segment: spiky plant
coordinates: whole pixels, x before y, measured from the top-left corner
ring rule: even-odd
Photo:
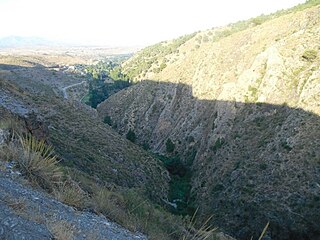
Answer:
[[[212,218],[212,216],[207,219],[201,226],[200,228],[197,228],[194,226],[195,220],[196,215],[198,211],[198,208],[194,213],[192,217],[189,222],[188,227],[188,231],[185,233],[184,234],[181,239],[184,240],[203,240],[210,239],[213,235],[217,228],[213,228],[209,223],[208,225],[209,222]]]
[[[54,154],[52,146],[48,145],[42,140],[38,140],[33,136],[29,134],[22,137],[19,137],[22,148],[22,152],[21,156],[17,160],[18,166],[23,174],[27,176],[31,181],[46,189],[50,190],[61,181],[63,174],[60,167],[58,166],[58,162],[57,158]]]

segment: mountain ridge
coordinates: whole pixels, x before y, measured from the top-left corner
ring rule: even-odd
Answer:
[[[320,6],[316,6],[300,11],[293,11],[267,21],[263,21],[241,31],[228,32],[230,28],[204,31],[199,33],[164,55],[166,43],[156,48],[161,52],[147,53],[143,50],[123,65],[124,71],[129,74],[135,69],[141,69],[132,75],[136,80],[137,84],[112,96],[98,106],[100,118],[107,116],[112,119],[118,132],[124,135],[130,130],[135,132],[139,144],[149,146],[151,150],[172,157],[178,157],[186,164],[191,160],[192,176],[192,187],[191,194],[204,220],[212,214],[217,217],[211,222],[241,239],[248,239],[269,221],[271,222],[269,234],[272,239],[314,239],[319,233],[319,229],[313,223],[318,213],[313,211],[319,207],[317,188],[307,182],[318,182],[319,171],[318,160],[320,155],[317,137],[320,132],[318,117],[320,113],[320,70],[319,66]],[[166,145],[168,141],[173,143],[174,151],[169,152]],[[216,39],[217,33],[224,34]],[[146,62],[148,67],[144,68]]]
[[[58,42],[57,42],[38,37],[32,37],[14,36],[10,36],[6,37],[0,38],[0,48],[13,48],[30,47],[49,46],[59,46],[63,44]]]

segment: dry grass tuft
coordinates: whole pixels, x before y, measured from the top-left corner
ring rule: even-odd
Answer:
[[[11,116],[8,117],[5,117],[1,119],[0,120],[0,129],[4,129],[8,131],[9,131],[10,135],[9,135],[12,140],[15,134],[21,135],[25,133],[26,133],[24,121],[17,117]]]
[[[7,206],[11,208],[15,212],[20,215],[26,211],[26,204],[24,199],[22,198],[15,199],[17,198],[11,198],[13,197],[8,195],[3,198],[4,202],[6,202]]]
[[[26,135],[25,137],[19,137],[22,148],[21,155],[17,160],[18,167],[22,172],[25,175],[33,182],[46,189],[52,190],[54,186],[58,185],[61,181],[63,174],[62,170],[58,165],[58,161],[56,156],[54,155],[53,148],[50,146],[45,144],[44,140],[38,140],[34,137],[30,135]]]
[[[88,197],[86,193],[82,190],[78,183],[73,180],[70,178],[62,183],[58,185],[58,186],[53,192],[54,196],[60,201],[68,205],[70,205],[79,208],[85,208],[88,204]]]
[[[92,200],[93,206],[96,212],[98,212],[102,213],[112,219],[117,221],[119,223],[131,229],[131,230],[135,230],[135,229],[134,225],[132,225],[130,216],[129,215],[126,210],[125,202],[123,196],[107,189],[106,188],[102,188],[96,192],[93,196]]]
[[[55,240],[73,240],[75,236],[74,237],[74,232],[76,231],[75,227],[65,221],[54,221],[52,222],[47,222],[47,224],[46,224],[49,230],[52,234],[53,235]]]
[[[198,209],[197,209],[190,220],[188,225],[188,229],[182,237],[182,240],[202,240],[211,239],[217,228],[213,228],[212,226],[208,224],[209,222],[212,218],[212,216],[210,217],[198,228],[195,227],[195,220],[197,213]]]
[[[15,161],[19,156],[20,152],[20,148],[18,147],[19,143],[17,143],[17,141],[16,136],[24,134],[25,132],[23,125],[23,121],[16,117],[11,116],[9,117],[4,116],[6,117],[1,118],[3,116],[0,116],[0,127],[1,132],[2,136],[1,135],[0,156],[0,160],[7,162],[11,161]]]
[[[262,240],[262,239],[264,236],[269,226],[269,221],[264,228],[258,240]]]
[[[21,148],[18,147],[16,142],[12,141],[9,142],[4,144],[0,146],[0,159],[3,161],[7,162],[14,161],[18,159],[21,153]]]

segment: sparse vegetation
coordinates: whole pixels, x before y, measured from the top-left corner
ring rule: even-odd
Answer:
[[[58,221],[48,221],[46,224],[49,230],[52,234],[56,240],[72,240],[75,238],[75,234],[74,233],[76,230],[74,226],[73,226],[69,223],[65,221],[60,221],[56,220]]]
[[[214,42],[218,41],[233,34],[262,24],[266,22],[284,15],[291,13],[297,12],[320,4],[319,0],[310,0],[289,9],[281,10],[276,12],[268,15],[261,15],[257,17],[251,19],[230,24],[222,29],[213,29],[207,33],[209,36],[205,35],[203,36],[196,33],[184,36],[172,41],[160,43],[143,49],[135,56],[123,66],[123,71],[132,79],[141,79],[147,72],[151,72],[159,73],[163,68],[160,67],[159,64],[164,59],[171,54],[177,53],[178,48],[187,41],[197,36],[195,40],[197,44],[195,45],[195,49],[199,49],[202,42],[206,42],[210,40]]]
[[[145,233],[152,239],[158,240],[167,239],[180,239],[186,234],[192,237],[197,231],[194,227],[188,229],[182,217],[172,215],[160,206],[152,202],[145,197],[147,194],[138,189],[116,188],[109,189],[103,186],[98,185],[88,177],[67,167],[58,167],[56,159],[53,153],[53,149],[42,141],[37,140],[34,136],[27,135],[18,139],[14,137],[10,140],[17,152],[17,156],[25,160],[17,165],[28,178],[53,194],[58,200],[67,204],[81,209],[86,208],[93,208],[97,213],[102,213],[114,221],[133,231],[139,231]],[[40,220],[45,222],[50,231],[56,239],[74,239],[76,228],[67,222],[55,220],[46,220],[39,215]],[[10,206],[20,213],[24,209],[25,203],[20,201],[10,202]],[[81,181],[81,187],[76,181],[72,179],[74,177]],[[45,184],[37,182],[45,178]],[[39,163],[40,159],[45,161],[45,165]],[[2,157],[3,152],[1,148],[0,152]],[[62,175],[62,169],[66,172]],[[12,158],[8,156],[10,162]],[[40,172],[41,168],[45,172]]]
[[[317,51],[315,50],[307,50],[303,53],[302,58],[304,59],[311,62],[315,60],[317,57]]]
[[[123,192],[122,191],[118,192],[111,191],[105,188],[101,188],[94,196],[94,204],[96,211],[100,212],[131,230],[147,233],[150,238],[155,240],[170,239],[181,239],[184,234],[187,234],[192,237],[194,233],[189,233],[185,224],[185,222],[181,217],[172,215],[160,206],[155,206],[149,201],[141,197],[144,196],[137,191],[131,190]],[[196,231],[194,227],[193,229],[189,231]]]
[[[64,203],[81,209],[85,208],[89,204],[89,200],[87,194],[81,188],[78,183],[77,183],[69,177],[69,179],[61,183],[54,189],[53,194],[58,200]]]
[[[238,32],[248,29],[248,28],[257,26],[262,24],[268,21],[279,17],[287,14],[297,12],[317,5],[320,4],[320,0],[310,0],[291,8],[290,9],[280,10],[274,13],[267,15],[263,15],[263,14],[257,17],[251,19],[230,24],[228,26],[221,30],[215,32],[212,37],[212,41],[217,41],[223,38],[231,35]]]
[[[212,74],[209,80],[217,78],[217,88],[221,89],[225,101],[205,97],[201,100],[192,95],[213,84],[200,80],[221,62],[227,65],[227,61],[238,62],[237,56],[228,53],[225,63],[218,54],[211,58],[218,61],[211,64],[205,62],[207,56],[194,48],[210,47],[207,41],[217,41],[236,32],[252,27],[251,37],[253,41],[263,23],[278,16],[274,14],[232,24],[223,29],[210,31],[207,35],[197,36],[193,49],[195,54],[203,57],[202,65],[208,68],[191,75],[200,82],[190,96],[185,97],[184,84],[178,84],[174,95],[162,94],[177,103],[178,113],[171,118],[178,123],[183,118],[185,128],[172,133],[164,142],[162,134],[160,144],[151,137],[143,138],[143,131],[131,128],[127,133],[122,129],[127,129],[131,119],[124,126],[117,116],[102,115],[103,122],[87,116],[74,103],[62,102],[58,98],[31,96],[21,92],[21,101],[27,99],[34,104],[44,127],[43,132],[39,125],[27,131],[42,131],[48,141],[40,142],[37,134],[27,135],[24,130],[19,131],[20,141],[12,133],[0,150],[0,158],[6,161],[16,161],[23,174],[55,195],[58,200],[79,208],[85,207],[105,215],[132,230],[142,231],[152,239],[203,239],[201,233],[210,233],[206,224],[198,231],[184,224],[195,211],[195,203],[202,205],[199,220],[214,212],[214,219],[209,219],[210,223],[223,225],[222,220],[227,220],[226,228],[236,235],[241,231],[247,237],[252,229],[260,231],[259,225],[264,225],[268,216],[273,216],[272,231],[295,234],[296,229],[303,229],[302,235],[318,227],[308,225],[319,216],[315,210],[319,205],[319,198],[315,196],[317,187],[309,184],[310,179],[315,179],[309,169],[313,168],[312,161],[319,165],[317,133],[318,114],[306,113],[300,109],[292,108],[290,100],[286,95],[273,100],[281,102],[288,101],[288,107],[274,104],[245,104],[236,102],[238,96],[228,98],[229,81],[232,77],[232,89],[236,89],[238,80],[234,76],[260,76],[247,90],[246,102],[256,102],[259,94],[268,101],[274,90],[278,95],[287,83],[281,72],[272,71],[274,88],[263,96],[263,89],[259,87],[265,74],[272,66],[272,57],[261,54],[261,58],[268,57],[268,69],[253,73],[256,67],[255,54],[268,47],[268,43],[263,43],[265,47],[255,46],[255,52],[250,55],[250,65],[243,56],[235,74],[221,69],[223,86],[218,83],[219,78]],[[152,76],[151,71],[164,75],[170,70],[169,66],[179,53],[179,47],[195,35],[176,41],[164,42],[149,50],[143,51],[144,56],[133,58],[126,67],[127,74],[138,78]],[[125,75],[119,65],[108,72],[101,69],[92,69],[89,99],[94,107],[113,90],[112,84],[121,84]],[[317,71],[318,50],[307,50],[299,55],[299,68],[292,62],[295,79],[294,85],[300,88],[309,87],[308,76],[304,71]],[[129,141],[144,143],[144,149],[150,150],[150,145],[165,153],[170,157],[158,156],[159,162],[133,144],[120,137],[104,124],[119,125],[118,129]],[[162,105],[153,104],[150,112],[149,123],[158,120],[151,118],[163,110]],[[288,53],[280,46],[284,41],[281,35],[271,41],[278,41],[279,58],[285,58]],[[48,146],[49,141],[54,145],[61,163]],[[309,1],[304,5],[294,9],[297,10],[320,1]],[[160,91],[151,89],[153,93],[162,101]],[[301,100],[313,110],[312,105],[301,95]],[[52,159],[42,166],[37,159]],[[61,236],[53,231],[55,238],[68,239],[68,236]],[[24,205],[17,202],[11,207],[19,209]],[[73,231],[72,227],[66,229],[58,227],[58,231]],[[241,34],[236,35],[247,45],[247,38],[241,39]],[[115,82],[108,85],[103,82],[107,79]],[[190,109],[195,112],[177,115]],[[194,65],[199,66],[196,59],[191,59]],[[166,207],[177,216],[167,213]],[[156,83],[157,89],[161,89],[161,83]],[[122,108],[126,108],[129,102],[124,102]],[[287,94],[295,97],[296,91]],[[242,41],[237,41],[238,47],[242,45]],[[169,173],[171,178],[168,191]],[[288,71],[282,66],[280,71]],[[282,194],[288,197],[283,201]],[[180,68],[193,70],[190,62],[190,68]],[[221,53],[225,50],[221,44]],[[284,65],[291,61],[282,61]],[[192,176],[191,170],[197,171]],[[137,122],[143,118],[136,117]],[[164,120],[162,126],[167,127]],[[210,145],[206,145],[207,138]]]
[[[172,54],[176,52],[178,48],[190,39],[195,36],[195,33],[183,36],[177,39],[170,41],[166,42],[162,42],[158,44],[145,48],[142,50],[134,57],[128,62],[127,62],[123,68],[124,69],[124,73],[128,75],[132,79],[137,79],[138,76],[144,74],[154,67],[153,71],[158,72],[162,71],[166,66],[164,62],[165,56]],[[161,62],[162,64],[158,64]]]

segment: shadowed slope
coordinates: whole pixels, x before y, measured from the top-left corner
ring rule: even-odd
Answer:
[[[97,108],[101,117],[110,116],[120,133],[125,134],[131,128],[137,136],[137,142],[142,145],[147,143],[153,151],[163,153],[169,156],[178,156],[184,163],[192,166],[192,195],[204,219],[213,214],[213,222],[241,239],[245,239],[258,233],[269,220],[271,223],[269,232],[273,239],[307,239],[317,235],[320,229],[315,223],[320,214],[318,210],[320,206],[319,195],[320,148],[318,138],[320,134],[320,125],[319,116],[301,109],[291,108],[285,105],[276,105],[260,103],[242,103],[238,102],[199,100],[191,95],[191,87],[182,84],[162,83],[144,81],[113,96]],[[166,142],[170,138],[174,144],[174,153],[166,152]]]
[[[318,140],[320,133],[319,119],[320,111],[320,56],[319,52],[320,20],[320,6],[315,6],[301,11],[290,11],[286,14],[260,22],[244,22],[223,28],[200,32],[166,55],[161,54],[147,69],[143,68],[135,77],[140,83],[112,96],[97,108],[101,118],[108,116],[118,132],[124,135],[130,130],[135,132],[137,138],[136,142],[147,147],[153,151],[172,157],[178,157],[192,169],[192,193],[190,200],[194,199],[205,219],[212,214],[214,223],[242,239],[248,239],[253,235],[257,235],[269,220],[271,222],[268,234],[274,239],[313,239],[319,236],[319,227],[315,224],[319,215],[319,170],[320,148]],[[139,68],[151,58],[156,59],[154,55],[142,51],[123,65],[125,71]],[[163,43],[157,50],[162,51],[169,44]],[[168,151],[167,142],[172,142],[170,151]],[[241,28],[241,24],[250,23],[246,28]],[[311,1],[316,5],[318,1]]]

